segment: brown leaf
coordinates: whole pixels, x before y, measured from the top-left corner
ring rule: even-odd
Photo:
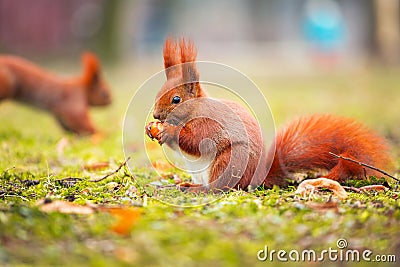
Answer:
[[[110,214],[117,219],[116,223],[112,225],[111,230],[117,234],[126,235],[130,232],[133,226],[136,222],[140,216],[140,210],[136,208],[126,207],[109,207],[101,205],[93,204],[88,203],[88,204],[84,206],[76,204],[69,202],[57,200],[53,201],[46,199],[38,201],[39,209],[43,212],[56,212],[70,214],[91,214],[97,211],[106,212]]]
[[[83,165],[83,168],[86,170],[91,171],[95,171],[107,169],[110,165],[110,163],[108,162],[96,162],[94,163],[88,163]]]
[[[385,191],[389,190],[388,188],[383,185],[371,185],[367,186],[364,186],[359,188],[359,190],[364,191],[362,192],[369,191],[374,191],[372,190],[379,191]]]
[[[353,191],[357,193],[364,193],[370,191],[386,191],[390,189],[383,185],[367,185],[369,186],[365,186],[358,188],[346,186],[343,186],[344,189]]]
[[[178,184],[178,187],[200,187],[204,185],[200,184],[196,184],[188,182],[182,182]]]
[[[104,211],[108,212],[117,218],[117,222],[111,227],[111,230],[116,233],[122,235],[128,235],[131,230],[133,226],[136,222],[140,216],[140,210],[135,208],[121,208],[117,207],[119,208],[115,208],[101,209]]]
[[[57,212],[69,214],[91,214],[95,211],[92,207],[79,205],[69,202],[57,200],[56,201],[52,201],[50,202],[44,201],[41,203],[39,203],[40,205],[39,209],[43,212]]]

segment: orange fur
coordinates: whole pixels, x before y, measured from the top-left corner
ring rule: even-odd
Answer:
[[[275,185],[283,186],[288,184],[288,179],[295,173],[324,169],[330,172],[324,177],[341,182],[350,177],[364,178],[364,169],[357,164],[343,160],[329,154],[330,152],[357,160],[381,168],[390,168],[392,160],[389,154],[389,147],[385,140],[354,120],[330,115],[316,115],[299,118],[277,133],[274,144],[272,144],[267,155],[264,151],[264,145],[258,123],[252,115],[238,103],[230,101],[209,98],[199,82],[199,75],[195,64],[197,52],[192,42],[180,41],[179,46],[173,39],[167,39],[164,48],[165,69],[167,80],[157,95],[153,116],[163,123],[163,128],[156,137],[160,144],[166,144],[174,149],[178,149],[197,159],[211,158],[207,172],[208,182],[197,177],[195,183],[202,183],[207,187],[191,187],[187,190],[199,192],[208,189],[215,191],[238,187],[243,189],[250,185],[258,185],[262,183],[267,187]],[[366,175],[376,175],[374,171],[366,170]],[[176,103],[172,100],[177,96],[181,101]],[[272,166],[267,174],[268,162]],[[202,143],[203,140],[211,140],[211,143]],[[232,179],[240,174],[240,180]]]
[[[178,45],[173,39],[169,38],[165,40],[165,43],[163,52],[164,58],[164,65],[167,78],[170,79],[181,75],[181,70],[180,66],[176,67],[173,67],[179,64],[181,64],[181,60],[180,55],[178,49]]]
[[[196,60],[197,54],[197,50],[195,46],[194,45],[193,41],[190,40],[186,42],[184,38],[182,38],[179,43],[181,58],[181,62],[184,63],[191,62],[195,62]]]
[[[75,78],[65,79],[59,77],[39,67],[28,61],[18,57],[12,56],[0,56],[0,100],[7,99],[13,99],[30,105],[36,107],[50,111],[56,118],[65,130],[80,134],[93,134],[95,129],[89,117],[88,110],[88,105],[95,106],[108,105],[111,101],[111,94],[109,89],[105,82],[103,81],[99,62],[96,56],[90,53],[85,53],[82,57],[83,72],[81,76]]]
[[[389,146],[385,140],[360,123],[348,118],[339,117],[331,115],[314,115],[312,116],[299,118],[293,121],[277,133],[275,140],[276,149],[273,154],[273,146],[270,150],[269,155],[273,160],[271,169],[266,179],[266,184],[270,186],[275,184],[282,185],[287,184],[285,178],[290,178],[293,173],[323,169],[330,172],[323,176],[341,182],[350,177],[361,179],[364,177],[364,168],[357,164],[338,158],[328,153],[330,152],[384,169],[391,168],[392,162],[389,152]],[[366,169],[366,175],[380,175],[374,171]]]

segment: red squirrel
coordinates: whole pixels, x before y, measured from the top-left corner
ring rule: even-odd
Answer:
[[[78,77],[65,79],[57,76],[24,59],[14,56],[10,56],[6,55],[0,56],[0,101],[4,99],[13,99],[51,112],[65,130],[79,134],[94,134],[96,131],[89,117],[88,110],[88,106],[99,106],[111,104],[111,93],[109,88],[103,79],[100,64],[96,56],[92,53],[86,52],[82,56],[83,73]]]
[[[164,64],[167,80],[156,97],[153,116],[159,122],[151,122],[146,127],[146,132],[149,136],[158,140],[161,145],[165,144],[181,152],[196,169],[190,169],[194,184],[189,191],[217,191],[235,188],[245,189],[250,185],[263,185],[268,188],[274,185],[285,186],[294,173],[322,170],[329,171],[324,177],[341,182],[349,178],[363,179],[367,175],[378,175],[375,171],[365,169],[359,165],[334,156],[330,152],[381,168],[390,167],[392,162],[387,142],[360,123],[351,119],[329,115],[315,115],[296,119],[277,132],[274,142],[266,154],[260,128],[254,117],[239,104],[231,101],[210,98],[200,84],[195,62],[198,54],[193,42],[182,40],[178,43],[171,39],[167,39],[164,46]]]

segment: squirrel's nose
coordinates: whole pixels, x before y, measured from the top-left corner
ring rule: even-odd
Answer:
[[[162,108],[161,110],[157,108],[155,108],[153,112],[153,115],[154,119],[161,121],[164,121],[166,118],[165,114],[166,113],[162,112]]]
[[[153,115],[154,119],[155,119],[159,120],[160,118],[160,113],[156,112],[154,112]]]

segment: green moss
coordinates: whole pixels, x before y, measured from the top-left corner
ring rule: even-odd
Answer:
[[[391,180],[387,179],[392,189],[386,192],[371,192],[363,194],[349,192],[349,198],[337,204],[337,209],[319,209],[309,203],[324,205],[330,198],[331,193],[323,192],[314,200],[303,200],[294,196],[295,188],[265,190],[261,187],[252,192],[235,191],[216,196],[212,195],[196,196],[173,189],[164,191],[147,185],[159,179],[154,171],[139,166],[131,170],[133,176],[125,169],[99,182],[91,182],[90,179],[103,176],[117,167],[123,160],[120,129],[114,121],[122,119],[126,106],[119,104],[105,111],[94,110],[93,115],[99,128],[106,134],[99,144],[94,145],[89,137],[80,138],[64,134],[49,115],[12,103],[1,103],[1,113],[12,114],[1,118],[0,137],[0,265],[5,266],[223,266],[264,266],[271,262],[258,262],[256,253],[267,245],[271,249],[337,249],[336,243],[339,238],[346,238],[350,248],[361,249],[370,249],[376,254],[399,253],[400,211],[399,190]],[[382,95],[379,84],[399,84],[398,76],[377,72],[372,72],[367,74],[371,82],[363,92],[356,86],[355,92],[349,93],[348,88],[354,83],[366,84],[364,75],[349,78],[345,75],[293,78],[295,79],[270,78],[268,88],[276,88],[275,92],[266,92],[279,124],[298,113],[300,108],[307,109],[300,112],[326,112],[353,114],[355,102],[369,105],[368,99],[374,99],[374,106],[381,111],[368,114],[370,108],[357,106],[357,111],[365,109],[365,114],[355,113],[355,117],[362,117],[369,121],[373,116],[377,124],[387,125],[388,130],[398,124],[390,108],[399,106],[394,103],[390,105],[377,103],[378,96],[389,97],[391,90]],[[139,208],[142,213],[132,230],[127,236],[119,236],[110,230],[116,219],[109,214],[100,212],[89,215],[73,215],[41,212],[36,205],[37,201],[45,198],[68,201],[83,205],[87,202],[110,205],[131,205]],[[108,161],[112,163],[108,170],[89,172],[82,167],[86,162]],[[372,184],[384,184],[384,179],[372,178],[366,181],[350,181],[345,185],[357,187]],[[116,102],[127,98],[122,91],[117,93]],[[61,152],[57,146],[62,138],[67,144]],[[310,104],[299,103],[298,99],[310,99]],[[300,83],[303,88],[301,92],[295,90]],[[176,171],[184,179],[188,179],[182,172]],[[337,107],[330,106],[325,103],[337,103]],[[398,140],[394,131],[392,141]],[[186,208],[181,207],[202,204],[195,207]],[[292,265],[307,265],[301,262]],[[167,178],[165,184],[173,182]],[[400,99],[392,96],[391,101]],[[260,85],[267,81],[260,80]]]

